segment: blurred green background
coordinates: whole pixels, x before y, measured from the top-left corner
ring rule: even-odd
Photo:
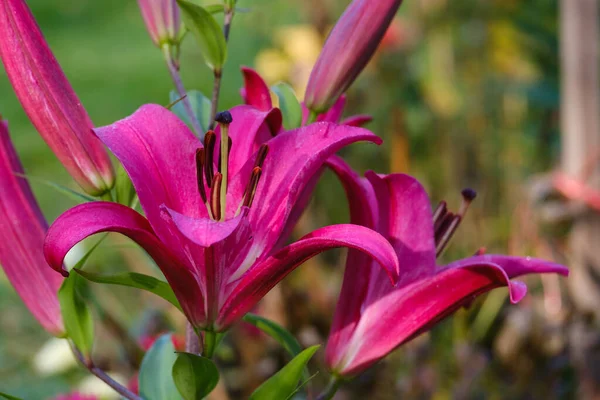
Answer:
[[[557,1],[550,0],[473,1],[407,0],[371,64],[349,91],[345,115],[368,113],[376,118],[368,127],[386,140],[383,146],[355,145],[342,154],[356,169],[412,173],[424,182],[434,203],[445,198],[455,210],[460,206],[460,189],[473,186],[480,194],[445,256],[447,260],[471,254],[484,245],[489,251],[554,257],[561,237],[554,229],[536,226],[528,196],[532,176],[551,169],[559,157]],[[361,398],[369,393],[376,398],[487,398],[572,398],[577,385],[566,352],[563,324],[567,310],[547,307],[548,288],[559,283],[528,280],[532,294],[518,306],[506,307],[506,290],[501,289],[442,323],[432,333],[411,343],[340,392],[340,399]],[[172,84],[160,52],[151,44],[135,0],[29,0],[29,4],[50,45],[95,124],[100,127],[128,115],[143,103],[168,104]],[[327,32],[348,2],[339,0],[239,1],[239,6],[248,10],[235,16],[222,89],[221,110],[240,103],[240,64],[256,67],[270,83],[286,79],[301,96],[308,74]],[[0,280],[0,390],[30,399],[44,399],[80,386],[85,373],[75,368],[49,376],[35,366],[34,356],[49,338],[34,322],[6,280]],[[265,313],[288,326],[307,344],[325,341],[345,258],[338,252],[332,252],[300,268],[271,295],[284,300],[274,312],[267,303]],[[285,361],[276,346],[262,338],[243,339],[244,330],[233,332],[220,356],[231,399],[243,396]],[[12,136],[28,174],[76,187],[25,117],[4,73],[0,70],[0,114],[9,121]],[[126,289],[93,288],[94,296],[129,334],[138,339],[161,319],[147,309],[155,307],[168,315],[172,313],[164,304]],[[327,224],[348,220],[341,186],[327,173],[296,233]],[[128,266],[136,270],[152,268],[130,243],[116,236],[94,256],[92,269],[119,270]],[[190,37],[182,49],[182,75],[186,88],[210,93],[213,78]],[[97,357],[126,380],[133,375],[110,328],[101,329]],[[32,184],[49,222],[76,203],[46,186]],[[58,353],[44,357],[54,361],[64,357]],[[242,348],[249,343],[258,350],[254,353]],[[166,324],[181,328],[180,318]],[[325,373],[314,384],[325,382]],[[544,245],[551,236],[553,246]],[[124,249],[116,256],[114,248]]]

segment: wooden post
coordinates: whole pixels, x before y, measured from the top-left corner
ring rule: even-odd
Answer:
[[[574,178],[585,179],[582,175],[585,168],[586,160],[600,148],[600,97],[598,48],[599,44],[598,11],[598,0],[560,0],[561,88],[562,171]],[[600,341],[600,332],[598,328],[600,316],[600,253],[597,248],[600,243],[600,214],[582,206],[583,211],[576,216],[570,238],[570,252],[569,263],[571,274],[568,280],[569,291],[575,307],[575,316],[569,330],[569,339],[571,355],[579,376],[580,398],[587,399],[600,398],[600,351],[597,345]],[[596,188],[600,187],[600,175],[597,164],[586,183]]]

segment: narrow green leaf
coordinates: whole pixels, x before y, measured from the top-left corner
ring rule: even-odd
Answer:
[[[265,333],[273,338],[278,342],[294,357],[298,355],[302,351],[302,347],[293,335],[283,327],[276,323],[260,316],[248,312],[243,318],[244,321],[253,325]]]
[[[100,237],[100,238],[84,255],[73,267],[68,270],[70,271],[74,269],[81,270],[91,255],[108,235],[109,234],[105,234]]]
[[[200,92],[196,90],[189,90],[187,95],[193,111],[197,118],[204,132],[205,132],[209,129],[211,108],[211,100],[209,99]],[[189,118],[182,102],[175,103],[171,109],[181,120],[183,120],[186,124],[190,125]],[[180,98],[179,94],[175,91],[170,91],[170,101],[173,102]]]
[[[160,337],[146,354],[142,361],[139,374],[139,394],[145,400],[182,400],[176,387],[171,373],[177,357],[170,333]]]
[[[154,277],[138,273],[132,272],[123,273],[115,275],[104,275],[87,272],[77,269],[73,270],[88,280],[96,283],[120,285],[144,290],[159,296],[181,310],[181,307],[174,293],[169,284]]]
[[[202,399],[210,393],[216,386],[219,380],[219,373],[215,365],[210,359],[196,355],[182,352],[178,354],[177,360],[173,366],[172,375],[176,386],[184,400],[197,400]]]
[[[117,168],[115,188],[116,196],[116,201],[119,203],[127,206],[131,206],[136,195],[136,193],[130,178],[124,168],[120,163]]]
[[[227,47],[225,38],[222,29],[214,18],[207,10],[202,7],[185,0],[176,0],[182,12],[182,18],[187,28],[194,36],[207,63],[213,70],[220,71],[225,63],[227,52]]]
[[[302,109],[293,89],[288,84],[281,82],[271,87],[271,89],[279,97],[279,107],[282,111],[284,127],[289,130],[300,127],[302,123]]]
[[[286,399],[286,400],[290,400],[291,399],[302,389],[313,379],[319,374],[318,370],[316,373],[310,376],[303,381]]]
[[[94,339],[94,330],[93,319],[89,308],[78,292],[79,288],[86,283],[78,274],[70,274],[70,276],[64,280],[62,285],[58,293],[58,297],[66,330],[69,337],[85,357],[89,358],[91,353]]]
[[[287,398],[294,393],[302,376],[303,371],[308,362],[316,352],[320,346],[316,345],[309,348],[303,351],[279,371],[266,381],[258,388],[253,392],[249,399],[252,400],[279,400]]]
[[[89,195],[78,192],[67,187],[51,181],[41,178],[18,173],[14,173],[15,175],[28,180],[28,181],[42,184],[54,189],[58,192],[63,194],[79,202],[83,202],[96,201],[97,199]]]
[[[212,4],[214,5],[209,5],[205,6],[206,11],[210,13],[211,14],[216,14],[224,12],[225,8],[223,4]]]
[[[23,400],[23,399],[13,396],[10,395],[2,392],[0,392],[0,397],[9,400]]]

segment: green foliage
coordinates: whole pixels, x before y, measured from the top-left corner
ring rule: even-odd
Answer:
[[[90,359],[94,338],[94,328],[93,319],[89,308],[78,292],[85,282],[76,274],[71,274],[64,281],[58,293],[58,298],[60,303],[61,311],[67,335],[86,358]]]
[[[295,393],[303,373],[304,368],[320,346],[316,345],[309,348],[303,351],[279,371],[266,381],[252,393],[249,400],[277,400],[286,399]]]
[[[169,284],[154,277],[134,272],[130,272],[109,276],[87,272],[77,269],[73,270],[89,281],[97,283],[118,285],[145,290],[159,296],[181,310],[181,307],[174,293]]]
[[[177,357],[170,333],[160,337],[146,354],[141,365],[139,375],[139,392],[141,397],[145,400],[182,400],[172,377],[172,370]]]
[[[198,400],[203,398],[209,394],[216,386],[219,380],[219,373],[215,365],[210,359],[200,356],[188,353],[179,353],[176,361],[173,367],[172,373],[174,382],[182,397],[186,400]]]
[[[65,186],[42,178],[30,176],[18,173],[15,173],[15,175],[26,179],[31,182],[34,182],[42,184],[53,189],[57,192],[62,194],[80,203],[92,201],[96,201],[97,199],[93,197],[83,193],[78,192]]]
[[[136,195],[136,193],[130,178],[124,168],[121,164],[117,167],[116,176],[115,190],[116,196],[116,201],[121,204],[128,206],[131,206]]]
[[[289,130],[300,127],[302,123],[302,109],[300,104],[292,87],[285,83],[281,82],[271,87],[271,89],[279,97],[279,108],[281,109],[283,116],[283,123],[285,128]]]
[[[210,123],[211,103],[210,99],[209,99],[200,92],[195,90],[189,90],[187,93],[187,97],[191,105],[192,109],[204,132],[206,132],[209,128]],[[190,124],[189,118],[182,102],[180,101],[172,106],[171,110],[188,125]],[[180,97],[176,91],[170,91],[170,101],[173,102],[177,101]]]
[[[208,11],[202,7],[185,0],[177,0],[182,12],[182,18],[187,28],[195,37],[198,44],[207,64],[215,71],[221,71],[227,56],[227,45],[224,35],[220,26]]]
[[[0,393],[0,398],[3,398],[9,400],[24,400],[17,397],[13,396],[12,396],[8,394],[1,392]]]
[[[280,325],[274,322],[255,314],[249,313],[242,317],[244,321],[253,325],[277,341],[294,357],[298,355],[302,351],[302,347],[300,344],[292,334]]]

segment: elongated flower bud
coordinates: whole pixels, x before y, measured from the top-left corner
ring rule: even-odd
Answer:
[[[60,337],[64,331],[57,294],[63,279],[49,267],[44,259],[43,248],[47,225],[26,179],[15,174],[24,174],[23,169],[9,137],[8,128],[6,121],[0,121],[0,263],[8,279],[33,315],[47,331]]]
[[[175,0],[137,0],[148,31],[155,45],[160,48],[165,44],[178,44],[181,38],[181,21],[179,8]]]
[[[403,0],[354,0],[340,18],[330,34],[311,74],[308,84],[305,97],[305,104],[309,110],[319,113],[326,112],[349,87],[371,58]]]
[[[107,153],[92,131],[92,123],[86,111],[80,102],[47,44],[29,9],[23,0],[0,0],[0,55],[8,76],[19,100],[32,123],[67,170],[84,190],[93,195],[99,195],[110,189],[114,182],[114,172]]]

